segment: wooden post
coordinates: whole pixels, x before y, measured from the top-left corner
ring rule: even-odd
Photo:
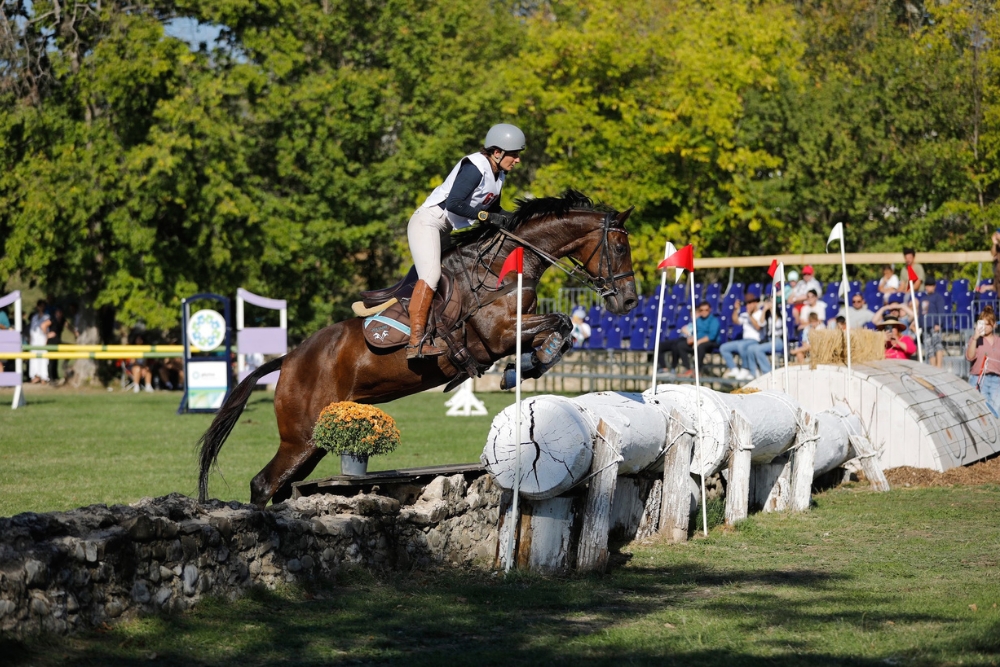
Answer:
[[[850,442],[858,457],[859,461],[866,476],[869,480],[873,490],[881,492],[889,491],[889,484],[878,462],[876,452],[867,437],[860,435],[850,434]]]
[[[799,512],[808,510],[810,506],[812,483],[814,472],[817,442],[819,438],[818,429],[818,421],[809,412],[804,412],[801,419],[792,456],[791,488],[789,508],[793,511]]]
[[[732,526],[737,522],[747,518],[749,509],[749,504],[752,445],[752,426],[738,411],[733,411],[731,415],[730,436],[730,462],[726,497],[725,520],[726,525]]]
[[[499,512],[499,517],[497,551],[495,558],[495,566],[497,569],[506,570],[508,549],[509,540],[515,540],[515,548],[516,544],[517,535],[513,527],[517,522],[513,516],[512,491],[503,491],[501,497]]]
[[[665,455],[659,522],[659,532],[669,544],[687,541],[691,507],[690,477],[694,438],[694,432],[686,426],[681,413],[675,408],[670,413],[668,428],[668,449]]]
[[[782,511],[787,508],[790,483],[790,468],[788,464],[789,458],[786,453],[770,462],[752,465],[751,482],[751,506],[766,512]]]
[[[591,472],[594,476],[590,480],[585,506],[577,560],[577,570],[603,572],[606,568],[608,557],[608,535],[610,527],[611,505],[618,477],[617,462],[619,458],[621,435],[602,419],[598,425],[594,448],[594,454]]]
[[[549,574],[567,571],[570,565],[569,557],[573,518],[572,506],[574,499],[567,497],[559,497],[550,499],[525,501],[526,509],[530,506],[531,511],[530,530],[530,547],[527,557],[528,567],[531,571]],[[522,562],[521,552],[525,550],[522,546],[519,550],[519,556],[516,562],[520,566]],[[524,532],[520,542],[525,542]]]
[[[653,482],[650,488],[636,532],[634,540],[642,540],[657,533],[658,524],[661,512],[662,490],[662,481],[658,479]]]

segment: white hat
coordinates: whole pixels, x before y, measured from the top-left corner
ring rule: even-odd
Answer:
[[[799,276],[798,272],[793,270],[789,272],[787,277],[789,282],[790,281],[797,281],[799,280]]]
[[[572,317],[576,318],[577,317],[582,318],[580,319],[585,319],[586,315],[586,311],[581,307],[577,307],[572,313]]]

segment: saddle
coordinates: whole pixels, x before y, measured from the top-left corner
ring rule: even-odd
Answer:
[[[374,348],[389,349],[408,344],[410,335],[410,318],[408,308],[416,278],[415,268],[411,270],[404,279],[392,287],[362,293],[363,301],[369,314],[364,315],[363,329],[366,342]],[[442,275],[432,303],[427,328],[433,337],[436,345],[447,348],[449,361],[459,370],[461,378],[481,376],[487,367],[480,365],[467,350],[465,343],[464,320],[462,316],[462,297],[458,290],[453,289],[453,282],[450,276]]]

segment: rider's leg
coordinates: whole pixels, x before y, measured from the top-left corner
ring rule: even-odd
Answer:
[[[441,248],[440,233],[449,226],[445,211],[437,207],[420,207],[410,218],[407,231],[409,244],[419,279],[415,285],[409,306],[411,332],[407,355],[407,359],[439,355],[446,351],[435,346],[432,341],[423,341],[426,334],[426,326],[432,301],[441,273]]]

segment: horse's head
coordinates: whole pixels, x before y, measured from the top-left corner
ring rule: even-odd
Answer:
[[[637,299],[628,233],[624,224],[634,208],[630,208],[620,213],[612,211],[606,213],[596,212],[585,214],[592,219],[589,225],[590,229],[580,237],[580,243],[568,255],[586,271],[594,288],[604,300],[608,310],[617,314],[627,313],[637,306]]]

